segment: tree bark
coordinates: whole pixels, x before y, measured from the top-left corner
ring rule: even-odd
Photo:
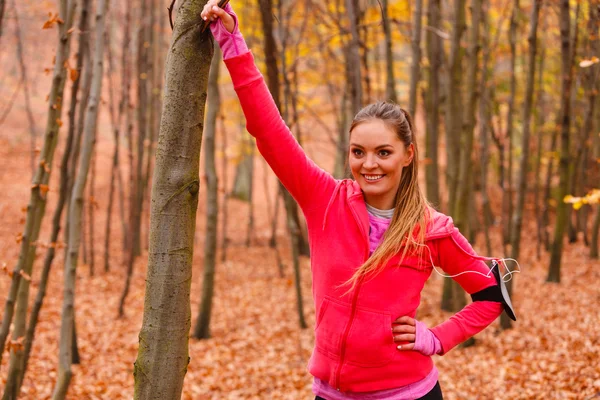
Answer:
[[[127,7],[123,27],[123,49],[121,57],[121,93],[118,108],[116,115],[113,105],[116,101],[113,89],[114,87],[112,78],[113,74],[112,53],[110,46],[111,41],[108,29],[106,32],[106,47],[108,67],[107,75],[109,87],[111,122],[115,144],[112,162],[111,175],[109,190],[107,213],[107,220],[105,230],[104,257],[104,269],[107,273],[110,268],[110,249],[109,249],[111,234],[112,211],[114,196],[115,182],[120,183],[119,200],[123,236],[126,236],[126,230],[124,218],[124,198],[122,188],[122,180],[119,166],[120,152],[120,133],[130,88],[131,75],[129,61],[129,54],[128,47],[130,40],[131,7]]]
[[[454,19],[448,70],[449,80],[447,97],[446,134],[447,164],[446,173],[448,193],[448,212],[454,212],[457,195],[460,153],[460,137],[462,129],[463,108],[462,103],[462,79],[463,73],[462,64],[463,52],[460,44],[463,33],[466,27],[465,22],[465,0],[455,0],[454,5]],[[462,308],[466,303],[464,293],[458,284],[450,279],[445,279],[444,284],[441,308],[448,311],[456,311]]]
[[[279,79],[279,75],[277,61],[277,49],[275,44],[273,27],[272,4],[272,0],[260,0],[260,8],[261,16],[265,38],[264,43],[264,52],[266,60],[267,74],[267,85],[272,95],[277,108],[281,110]],[[286,218],[288,225],[292,246],[292,255],[294,266],[299,268],[300,242],[301,233],[298,222],[299,220],[297,213],[298,207],[289,192],[279,182],[279,187],[283,194],[284,203],[286,211]],[[301,291],[297,289],[297,301],[300,324],[301,328],[306,327],[302,323],[304,317],[302,295]],[[300,277],[299,271],[295,272],[296,280],[296,286],[300,285],[299,279]]]
[[[385,96],[387,100],[392,102],[397,103],[397,97],[395,88],[394,67],[394,60],[392,46],[392,35],[388,12],[389,8],[389,4],[388,0],[382,0],[382,22],[384,33],[385,59],[386,61],[386,94]]]
[[[479,87],[481,98],[479,104],[479,128],[481,147],[480,153],[481,183],[480,187],[482,204],[483,217],[483,231],[485,239],[487,254],[492,254],[492,248],[490,236],[490,229],[493,223],[493,216],[488,191],[489,138],[490,114],[490,106],[489,91],[487,87],[489,74],[489,64],[491,56],[491,49],[489,39],[489,33],[488,29],[483,29],[482,41],[483,53],[482,70]],[[488,26],[488,5],[484,3],[482,13],[482,26]]]
[[[67,257],[65,261],[64,286],[64,292],[60,336],[60,343],[59,364],[57,382],[53,394],[53,400],[65,399],[72,374],[71,366],[73,355],[74,323],[74,306],[76,271],[81,235],[81,219],[83,212],[83,198],[95,142],[95,137],[103,78],[103,60],[104,42],[103,38],[106,12],[106,0],[98,0],[95,19],[95,46],[92,65],[93,71],[93,76],[90,93],[85,116],[83,141],[77,176],[73,188],[70,201],[70,221]]]
[[[222,113],[221,116],[221,129],[222,133],[221,148],[222,161],[221,159],[222,180],[222,194],[223,192],[222,201],[222,217],[221,240],[221,262],[224,263],[227,257],[228,237],[227,238],[228,215],[228,197],[227,193],[228,181],[228,175],[227,171],[228,165],[228,158],[226,153],[227,147],[227,135],[224,128],[224,118]]]
[[[413,20],[411,36],[411,43],[412,55],[410,73],[409,103],[408,108],[409,114],[414,118],[416,114],[417,92],[418,85],[420,78],[421,45],[422,0],[415,0],[413,14]]]
[[[182,3],[176,16],[172,40],[167,57],[163,107],[152,186],[149,245],[143,324],[139,336],[140,342],[137,359],[134,365],[135,399],[175,400],[181,397],[183,382],[189,361],[188,344],[191,321],[190,294],[193,248],[199,187],[199,165],[201,142],[204,125],[204,110],[207,93],[207,82],[213,47],[208,32],[200,33],[200,13],[206,1],[189,0]]]
[[[363,104],[362,81],[360,66],[361,65],[359,52],[360,42],[358,31],[359,20],[356,0],[345,0],[345,4],[350,26],[351,40],[348,44],[349,79],[351,91],[351,95],[352,113],[355,114],[362,108]]]
[[[17,299],[17,290],[20,304],[16,314],[22,314],[14,324],[13,337],[17,339],[25,334],[25,314],[27,310],[27,303],[29,287],[29,281],[21,278],[21,272],[30,276],[42,219],[44,217],[51,168],[56,146],[58,141],[59,124],[62,111],[62,100],[66,76],[65,61],[69,58],[70,35],[68,31],[72,25],[75,5],[74,0],[61,0],[60,5],[60,15],[65,23],[58,25],[58,43],[49,100],[48,115],[44,138],[44,144],[40,154],[40,159],[32,184],[25,225],[20,248],[19,258],[13,273],[3,315],[2,325],[0,329],[0,349],[4,349],[6,340],[15,310],[15,303]],[[0,351],[0,363],[4,352]],[[19,285],[23,282],[22,289]]]
[[[13,9],[15,21],[15,34],[17,41],[17,55],[19,62],[19,66],[21,73],[21,79],[23,83],[23,89],[26,113],[30,131],[30,164],[32,173],[32,177],[35,173],[35,154],[37,131],[31,107],[29,88],[29,81],[28,79],[26,63],[24,59],[21,33],[19,19],[16,3],[13,1]],[[1,10],[4,6],[3,3],[0,7]],[[2,19],[0,15],[0,25]]]
[[[425,165],[427,198],[437,209],[441,208],[441,201],[439,191],[438,147],[439,129],[440,82],[439,77],[441,66],[441,56],[442,46],[440,37],[433,29],[437,29],[440,25],[440,0],[429,0],[427,8],[427,17],[428,25],[431,29],[427,30],[426,39],[427,54],[429,63],[428,78],[428,89],[425,96],[426,118],[426,146],[425,153],[428,161]]]
[[[527,189],[527,178],[530,144],[531,117],[533,102],[533,95],[535,83],[535,77],[537,46],[537,31],[539,15],[542,0],[534,0],[529,20],[530,24],[530,28],[528,38],[529,49],[527,71],[525,96],[523,108],[523,129],[521,147],[521,154],[519,162],[519,172],[517,184],[517,197],[513,217],[511,237],[511,257],[516,260],[519,259],[522,224],[525,200]],[[506,329],[511,328],[512,322],[504,312],[501,316],[501,328]],[[512,293],[514,279],[512,279],[506,284],[509,295]]]
[[[455,225],[468,237],[470,233],[471,229],[469,222],[469,197],[470,189],[473,185],[472,157],[474,136],[475,120],[475,114],[477,102],[477,92],[478,56],[480,47],[479,42],[479,29],[481,16],[482,0],[473,0],[471,8],[471,25],[469,41],[467,65],[465,91],[467,94],[467,100],[464,109],[462,128],[462,132],[460,140],[460,152],[458,176],[458,180],[456,188],[456,200],[454,205],[453,216]]]
[[[150,124],[147,115],[150,102],[149,99],[149,78],[151,75],[151,69],[149,53],[149,48],[146,44],[150,42],[149,37],[151,29],[150,21],[151,11],[147,0],[141,0],[140,14],[141,24],[138,37],[137,60],[137,107],[136,112],[138,132],[134,185],[131,198],[132,210],[130,218],[130,231],[133,235],[132,249],[135,258],[141,254],[141,221],[143,212],[145,179],[144,174],[144,157],[148,155],[146,149],[146,142],[150,136],[149,131]]]
[[[563,200],[567,193],[568,180],[569,176],[570,124],[571,89],[573,73],[573,62],[570,32],[571,32],[570,9],[568,0],[560,0],[560,29],[562,62],[561,63],[561,108],[560,112],[561,120],[561,125],[560,134],[561,142],[559,166],[560,180],[558,194],[557,198],[558,202],[553,244],[551,253],[547,282],[560,282],[560,272],[564,232],[566,227],[567,209],[567,205]]]
[[[508,37],[509,35],[510,55],[510,91],[508,103],[506,132],[505,141],[506,139],[505,147],[508,146],[506,159],[507,165],[505,179],[503,182],[503,242],[505,245],[510,243],[510,236],[512,229],[513,201],[513,162],[514,144],[513,135],[514,121],[513,116],[515,108],[516,84],[516,60],[517,56],[516,52],[517,30],[518,26],[519,0],[514,0],[511,16]]]
[[[543,208],[540,202],[540,193],[542,176],[541,173],[541,166],[543,143],[543,133],[542,128],[544,119],[545,95],[543,87],[543,79],[545,55],[545,46],[542,44],[539,58],[537,79],[538,83],[537,93],[535,97],[536,105],[534,108],[536,115],[533,136],[537,138],[537,149],[535,173],[534,202],[534,207],[536,211],[537,233],[537,243],[536,250],[538,261],[541,257],[541,249],[543,241],[543,229],[542,212]],[[546,30],[547,24],[542,16],[542,35]],[[542,7],[540,7],[540,13],[542,13]]]
[[[210,338],[210,326],[214,288],[218,229],[218,180],[215,159],[215,142],[217,118],[221,105],[218,82],[222,54],[219,47],[216,43],[208,80],[207,115],[203,147],[204,151],[205,177],[207,194],[206,203],[206,229],[204,249],[203,275],[201,301],[193,337],[199,339],[205,339]]]
[[[141,222],[143,209],[145,188],[144,169],[144,156],[149,155],[145,149],[147,136],[149,129],[149,120],[146,116],[149,103],[148,88],[149,65],[148,60],[148,47],[144,44],[148,42],[149,22],[149,8],[146,1],[142,0],[140,8],[142,24],[138,33],[137,53],[137,71],[138,75],[137,96],[138,101],[137,108],[137,118],[138,136],[136,145],[137,151],[134,168],[131,172],[133,181],[130,193],[130,203],[128,229],[128,243],[126,253],[126,273],[125,284],[121,296],[118,309],[119,318],[124,316],[124,305],[129,291],[135,260],[141,253]]]

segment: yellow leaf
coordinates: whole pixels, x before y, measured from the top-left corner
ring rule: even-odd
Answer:
[[[597,57],[593,57],[590,59],[586,59],[582,60],[579,64],[580,67],[585,68],[589,67],[597,63],[598,63],[599,59]]]

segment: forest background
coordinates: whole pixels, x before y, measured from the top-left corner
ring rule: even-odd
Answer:
[[[219,52],[213,45],[197,18],[204,1],[188,0],[177,5],[157,0],[110,1],[106,0],[0,1],[0,305],[0,391],[5,399],[95,399],[150,398],[152,390],[162,399],[311,398],[311,378],[305,368],[312,348],[315,313],[311,299],[310,265],[302,216],[256,151]],[[450,215],[481,255],[518,258],[521,270],[510,283],[518,322],[503,318],[463,346],[436,360],[445,397],[451,399],[590,399],[600,396],[600,305],[598,252],[600,165],[598,94],[600,4],[598,0],[380,1],[245,0],[233,3],[244,35],[288,125],[311,158],[338,177],[344,177],[348,124],[359,107],[382,98],[397,101],[415,115],[421,162],[421,183],[435,207]],[[430,326],[440,323],[468,301],[450,280],[433,274],[423,292],[418,318]],[[185,244],[178,260],[151,256],[165,237]],[[159,329],[148,329],[157,304],[170,310],[157,317]],[[159,205],[177,216],[168,221],[156,217]],[[180,187],[166,188],[160,179],[165,176],[179,179]],[[165,80],[177,94],[165,94]]]

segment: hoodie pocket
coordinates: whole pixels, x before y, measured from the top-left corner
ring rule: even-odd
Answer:
[[[340,349],[341,339],[349,317],[351,309],[350,305],[338,302],[330,298],[325,297],[322,302],[320,307],[315,329],[315,346],[319,352],[334,360],[338,360],[340,356]]]
[[[377,311],[358,307],[355,312],[344,348],[344,361],[350,364],[363,367],[379,367],[390,363],[394,357],[397,350],[393,340],[391,317],[390,313]],[[349,304],[341,303],[326,297],[320,307],[315,330],[315,347],[322,354],[336,361],[340,359],[341,343],[352,309]]]
[[[381,367],[390,363],[394,357],[397,351],[393,338],[391,318],[391,314],[387,312],[383,312],[361,308],[357,308],[352,326],[347,339],[345,360],[350,364],[363,367]]]

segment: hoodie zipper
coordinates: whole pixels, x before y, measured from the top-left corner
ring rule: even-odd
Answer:
[[[341,341],[340,356],[340,361],[336,372],[335,381],[335,386],[338,392],[340,390],[340,386],[341,370],[344,363],[345,355],[346,341],[353,323],[356,312],[356,305],[361,287],[362,283],[362,276],[359,280],[353,296],[350,318]],[[365,255],[363,258],[363,264],[368,259],[369,249],[369,245],[368,236],[364,229],[359,217],[354,208],[350,203],[350,208],[362,234],[366,244],[366,250]]]

